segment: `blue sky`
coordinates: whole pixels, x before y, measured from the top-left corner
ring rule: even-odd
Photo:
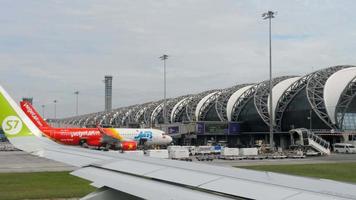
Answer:
[[[164,53],[170,55],[167,65],[168,95],[170,97],[216,88],[228,87],[238,83],[257,82],[268,78],[268,22],[261,19],[261,14],[270,9],[278,12],[273,22],[273,54],[274,76],[283,75],[303,75],[317,69],[340,64],[356,64],[356,57],[354,53],[356,46],[355,1],[337,0],[290,1],[224,0],[90,0],[83,1],[66,0],[38,0],[34,1],[1,0],[0,15],[0,83],[18,101],[24,96],[34,97],[35,107],[46,104],[46,117],[53,117],[53,100],[58,99],[58,117],[75,115],[75,100],[74,91],[80,90],[80,114],[104,110],[104,85],[102,81],[105,74],[113,75],[114,98],[113,103],[114,107],[122,106],[160,99],[163,95],[162,62],[157,58]]]

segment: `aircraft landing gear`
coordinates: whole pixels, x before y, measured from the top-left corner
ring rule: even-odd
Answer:
[[[145,139],[141,138],[138,142],[138,149],[144,149],[145,150],[147,139]]]
[[[85,139],[81,139],[79,143],[80,146],[86,148],[88,148],[88,145],[86,140]]]
[[[110,147],[110,144],[105,143],[103,144],[98,148],[103,151],[108,151]]]

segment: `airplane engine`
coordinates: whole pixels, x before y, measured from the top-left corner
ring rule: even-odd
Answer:
[[[121,150],[125,151],[136,150],[137,148],[137,143],[134,141],[124,141],[126,142],[121,142]]]

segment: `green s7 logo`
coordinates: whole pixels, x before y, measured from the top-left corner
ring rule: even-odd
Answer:
[[[11,135],[15,135],[19,133],[22,129],[23,124],[22,123],[22,122],[18,117],[14,116],[9,116],[5,118],[2,124],[2,128],[5,133]]]
[[[6,123],[8,128],[4,130],[9,131],[13,129],[16,129],[19,123],[19,121],[17,120],[8,120]]]

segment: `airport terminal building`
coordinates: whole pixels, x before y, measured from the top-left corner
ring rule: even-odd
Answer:
[[[162,100],[113,109],[112,111],[89,114],[63,119],[59,122],[67,125],[85,127],[92,126],[98,123],[103,126],[120,127],[153,127],[160,128],[175,137],[177,142],[183,144],[206,144],[209,140],[218,141],[227,141],[231,146],[238,145],[251,146],[258,140],[268,143],[269,125],[272,120],[275,136],[275,142],[277,146],[287,147],[289,143],[289,130],[297,128],[307,128],[320,135],[330,142],[336,142],[354,139],[353,135],[356,131],[356,66],[340,65],[319,70],[303,76],[281,76],[273,79],[272,98],[272,115],[269,108],[269,80],[258,83],[249,83],[236,85],[229,88],[208,90],[200,93],[181,96],[166,100],[166,117],[163,116],[165,102]]]

